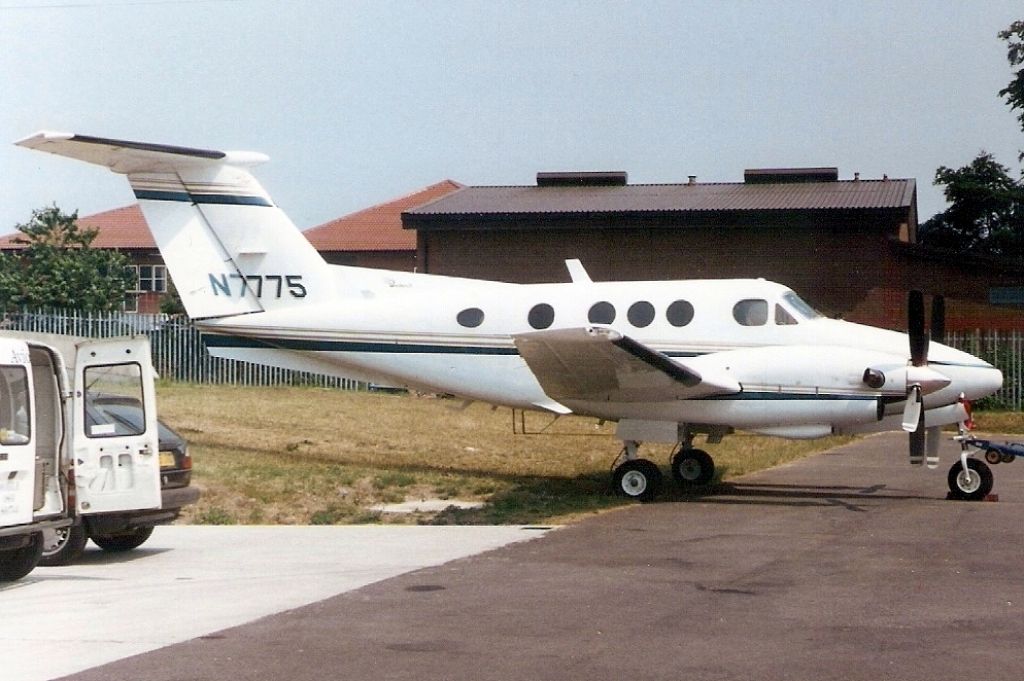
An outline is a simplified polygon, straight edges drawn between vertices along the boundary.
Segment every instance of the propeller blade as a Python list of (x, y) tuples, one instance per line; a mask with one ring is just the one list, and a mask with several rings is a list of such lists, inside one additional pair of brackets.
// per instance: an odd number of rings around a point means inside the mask
[(913, 385), (908, 392), (906, 405), (903, 416), (902, 427), (904, 431), (912, 433), (917, 430), (923, 411), (921, 386), (917, 385)]
[(908, 300), (908, 333), (910, 345), (911, 361), (914, 366), (921, 366), (926, 365), (929, 340), (925, 332), (924, 301), (922, 292), (917, 290), (909, 291)]
[(940, 295), (934, 295), (932, 301), (931, 326), (931, 341), (941, 343), (945, 343), (945, 306), (944, 297)]
[(926, 428), (926, 464), (929, 469), (934, 469), (938, 467), (939, 463), (939, 458), (938, 451), (942, 436), (941, 431), (941, 427), (936, 426)]

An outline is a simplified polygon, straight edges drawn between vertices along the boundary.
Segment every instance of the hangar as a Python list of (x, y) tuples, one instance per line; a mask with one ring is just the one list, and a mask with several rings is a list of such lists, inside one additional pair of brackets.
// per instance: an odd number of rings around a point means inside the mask
[(916, 246), (918, 219), (915, 180), (889, 178), (840, 180), (837, 167), (807, 168), (747, 169), (743, 182), (698, 182), (696, 176), (677, 184), (629, 184), (626, 172), (540, 172), (532, 186), (468, 186), (402, 213), (402, 228), (416, 231), (418, 269), (430, 273), (530, 283), (569, 280), (563, 260), (579, 257), (595, 280), (761, 277), (787, 284), (825, 314), (897, 329), (904, 324), (906, 290), (917, 287), (949, 297), (948, 329), (990, 327), (989, 316), (1020, 329), (1020, 311), (989, 308), (989, 289), (1020, 280), (1011, 271), (969, 269), (947, 254), (924, 257)]

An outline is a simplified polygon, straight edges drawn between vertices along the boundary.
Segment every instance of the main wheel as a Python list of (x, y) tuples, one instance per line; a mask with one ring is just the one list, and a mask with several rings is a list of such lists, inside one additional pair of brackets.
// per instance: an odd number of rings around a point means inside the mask
[(96, 536), (92, 537), (93, 542), (105, 551), (118, 552), (128, 551), (136, 548), (144, 543), (151, 535), (154, 529), (152, 526), (136, 528), (115, 534)]
[(31, 572), (39, 562), (43, 547), (42, 532), (36, 532), (31, 535), (28, 544), (18, 549), (4, 551), (0, 551), (0, 581), (12, 581), (22, 578)]
[(994, 480), (990, 467), (980, 460), (967, 459), (969, 474), (963, 470), (961, 462), (956, 462), (950, 469), (948, 476), (948, 484), (952, 498), (957, 499), (975, 501), (983, 500), (992, 490)]
[(673, 477), (679, 486), (685, 489), (695, 486), (705, 485), (712, 480), (714, 473), (714, 461), (704, 450), (694, 449), (682, 449), (673, 456), (671, 463)]
[(653, 462), (645, 459), (634, 459), (625, 462), (617, 467), (613, 474), (613, 482), (616, 492), (628, 498), (646, 502), (654, 499), (660, 488), (662, 477), (661, 472)]
[(43, 550), (39, 564), (45, 566), (59, 566), (71, 564), (80, 556), (84, 549), (88, 540), (84, 526), (80, 524), (54, 529), (43, 530)]

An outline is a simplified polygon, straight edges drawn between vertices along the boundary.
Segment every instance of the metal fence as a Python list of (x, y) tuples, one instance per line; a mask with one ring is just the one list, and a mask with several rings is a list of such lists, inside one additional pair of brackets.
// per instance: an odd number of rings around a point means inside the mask
[[(203, 346), (200, 333), (187, 318), (158, 314), (88, 313), (74, 311), (9, 313), (3, 316), (0, 327), (15, 330), (99, 338), (135, 334), (147, 334), (151, 343), (155, 367), (161, 376), (170, 380), (204, 383), (271, 386), (300, 384), (346, 389), (359, 389), (366, 386), (362, 383), (337, 377), (265, 366), (211, 357)], [(994, 406), (1016, 410), (1024, 409), (1024, 333), (1013, 331), (983, 331), (947, 333), (946, 343), (986, 360), (1001, 370), (1004, 376), (1003, 388), (988, 401)]]
[(104, 338), (144, 333), (150, 340), (154, 367), (161, 377), (168, 380), (199, 383), (255, 386), (302, 385), (346, 389), (360, 389), (366, 387), (364, 383), (334, 376), (292, 370), (212, 357), (204, 347), (201, 334), (186, 317), (158, 314), (137, 314), (65, 311), (22, 312), (3, 314), (0, 329), (94, 338)]
[(985, 360), (1002, 371), (1004, 379), (1002, 389), (990, 398), (986, 398), (986, 404), (998, 408), (1012, 409), (1018, 411), (1024, 408), (1024, 333), (1017, 331), (987, 331), (977, 330), (970, 332), (954, 332), (946, 334), (946, 344), (962, 350)]

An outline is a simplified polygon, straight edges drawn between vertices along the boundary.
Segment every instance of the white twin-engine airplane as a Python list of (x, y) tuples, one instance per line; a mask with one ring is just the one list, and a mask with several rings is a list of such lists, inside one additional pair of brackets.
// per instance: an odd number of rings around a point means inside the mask
[[(822, 317), (785, 286), (762, 280), (593, 282), (578, 260), (567, 261), (572, 283), (527, 285), (328, 265), (250, 173), (249, 167), (268, 160), (263, 154), (206, 150), (42, 131), (16, 144), (90, 162), (127, 176), (188, 313), (206, 335), (209, 351), (215, 356), (409, 387), (520, 409), (582, 415), (615, 422), (624, 448), (613, 474), (615, 489), (628, 497), (651, 500), (662, 482), (658, 466), (637, 455), (641, 442), (675, 443), (671, 474), (683, 486), (710, 482), (715, 467), (708, 454), (692, 446), (695, 433), (706, 433), (713, 443), (734, 429), (792, 438), (814, 438), (836, 433), (866, 433), (903, 429), (910, 432), (910, 463), (936, 465), (941, 426), (967, 421), (969, 401), (990, 395), (1003, 384), (1000, 371), (972, 355), (928, 340), (922, 295), (911, 295), (909, 335)], [(992, 489), (992, 474), (983, 462), (967, 457), (966, 446), (947, 477), (953, 497), (981, 499)], [(934, 299), (931, 334), (941, 338), (943, 301)]]

